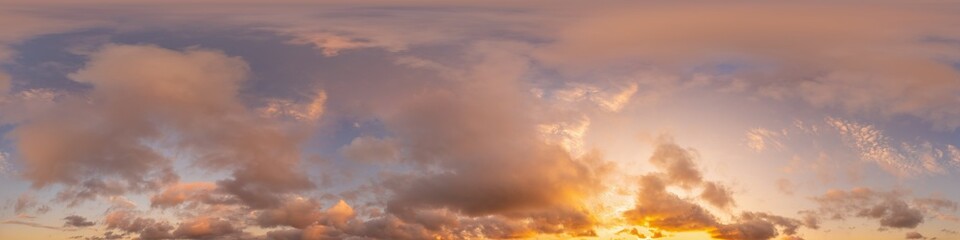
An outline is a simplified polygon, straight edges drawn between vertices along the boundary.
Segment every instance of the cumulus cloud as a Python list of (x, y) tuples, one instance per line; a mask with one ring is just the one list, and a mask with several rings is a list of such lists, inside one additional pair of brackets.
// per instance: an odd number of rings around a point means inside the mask
[(71, 215), (64, 218), (65, 221), (64, 226), (67, 227), (75, 227), (80, 228), (87, 227), (95, 225), (95, 223), (91, 221), (89, 221), (84, 217), (75, 215)]
[(716, 207), (723, 209), (730, 208), (735, 204), (732, 191), (727, 187), (715, 182), (706, 182), (703, 186), (703, 190), (700, 196), (703, 200)]
[(908, 201), (909, 194), (898, 191), (876, 191), (869, 188), (855, 188), (848, 191), (840, 190), (831, 190), (821, 196), (812, 198), (820, 205), (816, 212), (822, 218), (827, 219), (840, 220), (852, 217), (877, 220), (881, 227), (908, 229), (913, 229), (923, 223), (929, 214), (939, 215), (944, 213), (943, 209), (954, 209), (957, 203), (950, 200), (935, 198), (916, 198), (912, 203)]
[(688, 189), (698, 186), (703, 182), (703, 178), (702, 174), (694, 161), (696, 152), (685, 149), (675, 144), (669, 143), (658, 145), (649, 161), (656, 167), (663, 170), (664, 176), (668, 183), (675, 184)]
[[(24, 175), (36, 188), (58, 183), (68, 185), (61, 197), (72, 201), (119, 194), (128, 191), (143, 191), (175, 183), (179, 177), (172, 169), (172, 161), (160, 151), (175, 149), (186, 152), (195, 165), (212, 169), (234, 169), (231, 178), (217, 182), (222, 188), (252, 206), (261, 207), (279, 203), (273, 194), (305, 189), (313, 185), (295, 166), (300, 162), (299, 142), (305, 138), (304, 133), (285, 129), (283, 125), (261, 117), (243, 105), (237, 97), (240, 85), (246, 78), (248, 67), (244, 61), (213, 50), (189, 49), (181, 52), (148, 45), (108, 45), (93, 54), (84, 68), (70, 75), (71, 79), (93, 86), (88, 92), (61, 100), (58, 106), (31, 118), (29, 122), (17, 126), (12, 133), (25, 164)], [(323, 93), (304, 106), (287, 106), (281, 113), (301, 120), (314, 120), (322, 113)]]
[(710, 229), (718, 225), (716, 218), (705, 209), (694, 203), (685, 200), (674, 194), (667, 191), (665, 181), (658, 176), (654, 175), (646, 175), (641, 178), (639, 193), (641, 193), (637, 200), (637, 207), (624, 213), (625, 218), (637, 225), (649, 225), (663, 230), (672, 231), (694, 231)]
[(170, 239), (175, 237), (169, 232), (175, 228), (168, 222), (147, 217), (141, 217), (137, 212), (129, 210), (119, 210), (108, 213), (103, 220), (108, 230), (117, 230), (127, 234), (137, 235), (139, 239), (147, 240), (152, 239)]
[(258, 224), (265, 227), (284, 226), (288, 226), (300, 229), (303, 229), (320, 221), (326, 217), (326, 213), (322, 209), (319, 202), (313, 199), (298, 197), (292, 199), (288, 199), (284, 204), (277, 208), (264, 210), (259, 213), (257, 220)]
[(396, 194), (387, 201), (387, 211), (406, 221), (414, 221), (419, 212), (434, 209), (447, 209), (473, 218), (491, 215), (501, 216), (494, 219), (518, 223), (523, 219), (529, 219), (532, 223), (517, 228), (545, 233), (588, 231), (594, 221), (583, 205), (584, 198), (601, 189), (598, 178), (602, 173), (586, 163), (603, 163), (592, 154), (578, 159), (561, 146), (547, 142), (537, 130), (538, 123), (530, 111), (536, 111), (536, 99), (527, 92), (517, 77), (528, 68), (528, 59), (512, 54), (508, 49), (522, 47), (509, 44), (492, 43), (476, 46), (480, 61), (467, 78), (479, 81), (467, 81), (451, 88), (433, 90), (410, 100), (403, 105), (404, 111), (386, 118), (386, 125), (393, 131), (401, 146), (408, 147), (412, 162), (436, 166), (443, 171), (409, 176), (387, 185)]
[(668, 140), (661, 140), (649, 161), (660, 170), (641, 176), (635, 208), (625, 211), (623, 216), (629, 223), (659, 230), (676, 232), (701, 231), (710, 233), (711, 237), (721, 239), (771, 239), (778, 236), (793, 236), (804, 223), (799, 220), (761, 212), (743, 212), (730, 223), (721, 222), (714, 214), (691, 199), (683, 198), (667, 189), (671, 186), (683, 188), (704, 187), (703, 193), (698, 198), (718, 208), (726, 208), (733, 204), (732, 194), (726, 187), (718, 183), (702, 180), (702, 174), (695, 166), (692, 150), (682, 148)]
[(181, 223), (172, 233), (174, 239), (213, 239), (222, 238), (229, 235), (238, 233), (238, 230), (229, 222), (218, 218), (204, 217), (199, 217), (199, 218), (188, 220)]

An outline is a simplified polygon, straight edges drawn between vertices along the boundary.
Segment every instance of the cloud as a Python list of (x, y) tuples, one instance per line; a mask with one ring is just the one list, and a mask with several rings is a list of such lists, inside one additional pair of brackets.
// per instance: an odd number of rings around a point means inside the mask
[(174, 239), (213, 239), (239, 233), (239, 232), (230, 222), (222, 220), (218, 218), (204, 217), (199, 217), (199, 218), (188, 220), (181, 223), (172, 233)]
[(40, 204), (34, 195), (30, 192), (26, 192), (21, 194), (17, 198), (15, 202), (13, 202), (13, 210), (15, 215), (19, 218), (35, 218), (35, 214), (41, 215), (46, 213), (51, 210), (51, 207), (45, 204)]
[(312, 98), (307, 102), (299, 103), (286, 99), (268, 99), (265, 107), (260, 108), (259, 111), (264, 115), (271, 117), (281, 118), (284, 117), (299, 121), (309, 122), (308, 123), (317, 121), (322, 116), (324, 109), (324, 105), (327, 99), (326, 92), (320, 91), (312, 96)]
[(151, 207), (160, 208), (168, 208), (180, 206), (183, 204), (187, 204), (186, 208), (195, 209), (201, 204), (211, 205), (224, 204), (234, 204), (239, 203), (236, 198), (228, 195), (214, 183), (210, 182), (191, 182), (189, 183), (179, 183), (168, 186), (160, 192), (154, 195), (150, 199)]
[(308, 33), (298, 33), (290, 43), (299, 44), (310, 44), (321, 50), (324, 55), (329, 57), (338, 55), (340, 51), (344, 50), (353, 49), (379, 47), (383, 47), (395, 50), (400, 50), (404, 48), (403, 46), (393, 46), (383, 43), (377, 43), (370, 40), (353, 38), (342, 36), (336, 34), (323, 32), (312, 32)]
[(754, 150), (758, 152), (764, 151), (768, 149), (779, 150), (784, 148), (784, 146), (779, 139), (783, 134), (779, 132), (775, 132), (767, 129), (761, 128), (755, 128), (747, 131), (747, 146)]
[(826, 194), (813, 198), (819, 205), (817, 212), (822, 218), (831, 219), (843, 219), (854, 217), (878, 220), (880, 226), (885, 227), (907, 229), (913, 229), (923, 223), (927, 214), (937, 214), (941, 208), (953, 208), (956, 203), (950, 200), (940, 199), (934, 200), (926, 198), (921, 198), (914, 200), (914, 204), (910, 204), (905, 199), (908, 195), (902, 192), (895, 191), (883, 192), (877, 191), (867, 188), (855, 188), (848, 191), (840, 190), (830, 190)]
[(635, 209), (632, 209), (624, 213), (624, 217), (631, 223), (637, 225), (648, 225), (660, 229), (670, 231), (696, 231), (710, 229), (715, 227), (719, 224), (714, 216), (705, 209), (694, 203), (682, 199), (675, 194), (671, 193), (666, 190), (666, 182), (658, 176), (654, 175), (646, 175), (641, 177), (639, 190), (640, 194), (637, 199), (637, 205)]
[[(424, 212), (446, 209), (458, 214), (467, 221), (485, 216), (497, 216), (491, 220), (519, 223), (525, 218), (529, 224), (522, 224), (517, 230), (546, 233), (571, 233), (590, 230), (594, 221), (584, 205), (585, 198), (602, 189), (598, 182), (602, 173), (588, 164), (603, 163), (596, 155), (574, 156), (562, 146), (549, 143), (537, 129), (541, 122), (533, 118), (539, 103), (521, 83), (519, 77), (528, 67), (528, 59), (513, 54), (511, 49), (526, 47), (510, 43), (477, 44), (471, 52), (478, 61), (462, 82), (450, 87), (432, 88), (402, 103), (397, 114), (385, 116), (384, 122), (398, 144), (409, 151), (409, 163), (435, 167), (439, 171), (421, 172), (390, 180), (384, 185), (394, 193), (387, 201), (387, 211), (403, 222), (417, 222), (416, 218)], [(396, 221), (388, 218), (380, 221), (387, 223)], [(485, 236), (493, 238), (506, 236)]]
[(62, 230), (61, 228), (53, 226), (49, 226), (38, 223), (28, 221), (14, 220), (6, 220), (1, 222), (0, 223), (1, 224), (8, 224), (21, 225), (39, 228), (42, 228), (54, 230)]
[[(746, 80), (741, 88), (756, 95), (777, 99), (796, 99), (822, 109), (841, 109), (853, 114), (890, 116), (905, 115), (920, 118), (942, 129), (953, 129), (960, 126), (960, 111), (950, 107), (959, 104), (954, 95), (960, 88), (956, 81), (958, 73), (950, 63), (960, 57), (960, 49), (947, 43), (960, 38), (947, 22), (956, 21), (956, 15), (933, 6), (902, 5), (898, 3), (882, 3), (865, 7), (849, 3), (763, 3), (752, 2), (728, 4), (639, 3), (580, 10), (569, 23), (561, 25), (549, 44), (536, 50), (537, 58), (549, 65), (573, 75), (625, 62), (635, 62), (683, 72), (687, 67), (736, 63), (731, 75)], [(927, 93), (921, 96), (902, 90), (913, 89)], [(826, 22), (838, 24), (823, 27)]]
[(703, 183), (703, 178), (702, 174), (695, 164), (694, 159), (696, 152), (690, 151), (672, 143), (665, 143), (658, 146), (649, 160), (656, 167), (662, 170), (668, 183), (675, 184), (688, 189), (698, 186)]
[(9, 154), (6, 152), (0, 151), (0, 176), (3, 176), (9, 174), (11, 170), (9, 168), (9, 160), (8, 162)]
[(579, 157), (583, 156), (588, 150), (585, 145), (585, 137), (590, 126), (590, 119), (586, 117), (582, 117), (576, 120), (562, 121), (556, 123), (540, 124), (538, 127), (544, 138), (550, 143), (560, 145), (574, 156)]
[(957, 167), (960, 168), (960, 148), (957, 147), (953, 145), (947, 145), (947, 150), (946, 152), (950, 155), (949, 162), (953, 167)]
[(142, 217), (136, 212), (128, 210), (119, 210), (108, 213), (103, 220), (107, 230), (118, 230), (123, 232), (126, 234), (137, 234), (139, 239), (147, 240), (154, 239), (170, 239), (175, 237), (169, 232), (175, 228), (169, 223), (165, 221), (160, 221), (150, 218)]
[(25, 213), (29, 208), (34, 208), (37, 204), (36, 199), (32, 194), (24, 193), (19, 196), (14, 204), (14, 213), (17, 214)]
[[(0, 28), (7, 29), (0, 34), (0, 63), (6, 63), (13, 59), (16, 53), (12, 46), (28, 39), (46, 34), (56, 33), (102, 25), (106, 23), (100, 21), (84, 19), (68, 19), (39, 16), (22, 11), (17, 11), (5, 9), (0, 17)], [(5, 75), (5, 73), (0, 72), (0, 75)], [(0, 90), (4, 90), (1, 86)]]
[(0, 96), (6, 95), (10, 90), (11, 88), (11, 77), (7, 74), (3, 72), (0, 72)]
[(898, 147), (895, 140), (885, 135), (884, 131), (873, 125), (829, 117), (826, 120), (829, 126), (839, 132), (843, 141), (857, 153), (861, 160), (873, 162), (877, 164), (883, 169), (890, 173), (901, 177), (912, 176), (920, 173), (939, 174), (946, 173), (945, 164), (951, 160), (944, 152), (949, 152), (952, 145), (936, 146), (929, 142), (924, 142), (916, 144), (901, 141)]
[(642, 239), (646, 239), (648, 237), (647, 236), (641, 233), (635, 228), (630, 228), (632, 229), (624, 229), (616, 233), (619, 235), (622, 234), (626, 235), (630, 235), (635, 236)]
[(73, 215), (71, 215), (64, 218), (65, 221), (64, 226), (67, 227), (75, 227), (80, 228), (87, 227), (95, 225), (95, 223), (91, 221), (89, 221), (85, 218), (81, 216)]
[(787, 195), (793, 195), (794, 192), (796, 187), (790, 180), (783, 178), (779, 178), (776, 182), (777, 189), (782, 193), (786, 194)]
[(693, 158), (693, 150), (681, 148), (668, 139), (661, 139), (649, 161), (659, 170), (641, 176), (635, 208), (626, 211), (622, 214), (628, 223), (658, 230), (677, 232), (699, 231), (708, 232), (713, 238), (724, 239), (771, 239), (778, 236), (793, 236), (804, 223), (799, 220), (761, 212), (743, 212), (728, 223), (721, 222), (714, 214), (691, 199), (685, 199), (667, 189), (672, 186), (689, 189), (696, 187), (705, 188), (698, 198), (714, 206), (722, 209), (729, 208), (733, 203), (732, 195), (726, 187), (718, 183), (702, 180), (702, 174), (697, 168)]
[[(296, 166), (300, 160), (299, 143), (305, 139), (306, 132), (286, 129), (288, 125), (269, 118), (261, 117), (242, 103), (237, 97), (240, 85), (246, 78), (249, 67), (241, 58), (227, 56), (217, 51), (192, 48), (180, 52), (148, 45), (108, 45), (91, 55), (85, 67), (69, 76), (75, 81), (92, 85), (91, 90), (61, 100), (56, 107), (32, 117), (30, 121), (16, 126), (12, 135), (25, 164), (24, 175), (37, 188), (60, 182), (68, 187), (60, 196), (74, 202), (95, 197), (150, 190), (176, 182), (178, 177), (172, 168), (172, 162), (162, 151), (176, 150), (186, 153), (187, 159), (199, 166), (214, 170), (234, 169), (230, 178), (217, 182), (224, 191), (229, 192), (251, 206), (262, 207), (280, 203), (275, 194), (310, 188), (312, 184)], [(325, 95), (321, 92), (304, 106), (289, 106), (281, 113), (299, 120), (315, 121), (322, 112)]]
[(955, 214), (958, 209), (958, 202), (940, 197), (928, 197), (924, 198), (913, 198), (913, 205), (926, 213), (931, 214), (938, 219), (956, 222), (960, 222), (960, 217), (956, 216)]
[(630, 101), (633, 96), (639, 91), (639, 85), (633, 81), (625, 86), (608, 89), (602, 89), (595, 86), (583, 84), (574, 84), (567, 88), (558, 90), (553, 93), (556, 98), (569, 102), (588, 101), (606, 111), (613, 112), (618, 112), (624, 108)]
[(923, 235), (917, 232), (907, 232), (905, 238), (908, 239), (926, 239)]
[(278, 208), (264, 210), (259, 213), (257, 220), (258, 224), (265, 227), (286, 226), (302, 229), (314, 224), (324, 217), (324, 213), (316, 200), (299, 197), (297, 198), (289, 199), (282, 205)]
[(706, 182), (703, 186), (703, 190), (700, 196), (700, 198), (706, 201), (710, 204), (718, 208), (725, 209), (732, 207), (735, 205), (733, 194), (729, 188), (720, 184), (713, 182)]
[(931, 197), (927, 198), (914, 198), (914, 204), (921, 208), (933, 210), (941, 210), (958, 211), (958, 203), (954, 201), (947, 199), (936, 197)]

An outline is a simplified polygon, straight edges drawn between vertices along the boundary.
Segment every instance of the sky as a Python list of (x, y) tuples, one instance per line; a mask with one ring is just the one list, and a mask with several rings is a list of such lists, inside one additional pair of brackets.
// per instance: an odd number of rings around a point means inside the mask
[(123, 1), (3, 0), (0, 9), (0, 239), (352, 239), (726, 239), (730, 240), (905, 239), (960, 239), (960, 21), (960, 3), (953, 1), (615, 1), (315, 1), (279, 0)]

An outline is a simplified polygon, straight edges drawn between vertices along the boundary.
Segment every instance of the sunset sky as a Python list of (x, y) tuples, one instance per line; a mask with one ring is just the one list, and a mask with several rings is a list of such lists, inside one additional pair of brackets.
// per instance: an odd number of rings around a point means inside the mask
[(207, 0), (203, 1), (41, 0), (0, 0), (0, 239), (244, 239), (279, 240), (310, 239), (636, 239), (823, 240), (960, 239), (960, 1), (618, 1), (391, 1)]

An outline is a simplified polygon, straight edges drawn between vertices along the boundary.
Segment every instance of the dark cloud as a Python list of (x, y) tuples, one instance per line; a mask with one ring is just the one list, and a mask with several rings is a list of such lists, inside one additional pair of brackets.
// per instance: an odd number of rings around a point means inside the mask
[(911, 206), (905, 199), (909, 196), (905, 193), (896, 191), (882, 192), (866, 188), (855, 188), (849, 191), (837, 190), (830, 190), (826, 194), (814, 198), (820, 206), (817, 212), (822, 217), (829, 219), (844, 219), (850, 217), (857, 217), (878, 220), (881, 227), (914, 229), (923, 222), (928, 208), (939, 208), (945, 206), (950, 207), (949, 201), (932, 201), (928, 199), (921, 199)]
[(370, 236), (368, 230), (363, 228), (371, 222), (364, 223), (355, 219), (356, 213), (353, 208), (342, 201), (326, 209), (322, 209), (320, 202), (314, 199), (298, 197), (288, 199), (279, 207), (261, 210), (257, 216), (256, 221), (259, 226), (268, 228), (279, 227), (291, 227), (296, 228), (291, 230), (275, 230), (268, 233), (267, 237), (275, 239), (342, 239), (349, 236)]
[(302, 230), (298, 229), (286, 229), (284, 230), (278, 230), (270, 231), (266, 233), (266, 239), (273, 240), (302, 240)]
[(926, 239), (923, 235), (917, 232), (907, 232), (905, 236), (906, 239)]
[(81, 216), (73, 215), (64, 218), (65, 221), (64, 226), (67, 227), (75, 227), (80, 228), (87, 227), (95, 225), (95, 223), (91, 221), (89, 221), (85, 218)]
[(111, 211), (104, 219), (104, 223), (108, 230), (117, 230), (127, 234), (137, 235), (139, 239), (147, 240), (156, 239), (172, 239), (174, 235), (169, 232), (175, 229), (171, 224), (165, 221), (160, 221), (150, 218), (138, 216), (140, 215), (135, 212), (127, 210)]
[(261, 226), (265, 227), (288, 226), (300, 229), (305, 228), (318, 222), (324, 215), (320, 203), (313, 199), (301, 198), (287, 199), (282, 205), (277, 208), (262, 210), (257, 217), (257, 223)]
[(770, 222), (759, 219), (749, 219), (743, 220), (735, 224), (725, 225), (718, 228), (718, 229), (711, 232), (711, 237), (721, 239), (753, 240), (762, 240), (771, 239), (778, 235), (775, 225)]

